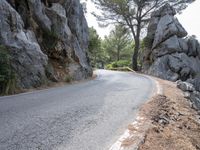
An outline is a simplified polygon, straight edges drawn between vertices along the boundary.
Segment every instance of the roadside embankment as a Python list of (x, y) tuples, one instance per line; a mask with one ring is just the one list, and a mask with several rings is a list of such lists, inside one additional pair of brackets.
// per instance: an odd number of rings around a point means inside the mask
[[(157, 94), (152, 97), (140, 110), (136, 121), (128, 126), (128, 130), (126, 132), (126, 137), (121, 139), (121, 144), (120, 149), (118, 146), (118, 150), (164, 150), (199, 150), (200, 148), (200, 112), (199, 112), (192, 108), (192, 103), (187, 99), (185, 97), (184, 93), (179, 89), (177, 87), (176, 83), (171, 82), (159, 79), (154, 79), (159, 83), (162, 88), (162, 94)], [(115, 148), (111, 149), (112, 150), (116, 150)]]

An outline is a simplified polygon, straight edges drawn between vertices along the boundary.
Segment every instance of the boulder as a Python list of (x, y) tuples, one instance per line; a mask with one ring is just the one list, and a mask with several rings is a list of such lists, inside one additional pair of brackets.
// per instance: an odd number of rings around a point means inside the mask
[(153, 75), (157, 77), (159, 77), (166, 80), (176, 81), (179, 77), (179, 75), (178, 74), (171, 71), (169, 67), (170, 66), (165, 65), (168, 64), (169, 58), (169, 56), (167, 55), (162, 57), (161, 57), (157, 59), (154, 62), (150, 67), (147, 72), (149, 74)]
[(182, 65), (182, 68), (186, 68), (184, 67), (190, 68), (190, 71), (192, 72), (190, 72), (192, 77), (194, 77), (194, 75), (199, 73), (200, 71), (200, 66), (199, 68), (200, 63), (200, 59), (197, 57), (195, 57), (189, 56), (184, 53), (174, 53), (170, 55), (180, 60), (180, 64)]
[(190, 99), (193, 104), (193, 108), (197, 109), (195, 110), (200, 110), (200, 93), (198, 92), (192, 92), (190, 96)]
[(180, 72), (180, 78), (182, 81), (186, 81), (189, 77), (190, 79), (191, 72), (191, 68), (189, 67), (183, 67)]
[(200, 92), (200, 76), (198, 75), (193, 79), (189, 79), (186, 81), (194, 85), (195, 89)]
[(193, 85), (191, 83), (185, 82), (179, 80), (178, 82), (177, 80), (177, 87), (182, 90), (186, 92), (191, 92), (195, 91), (195, 89)]

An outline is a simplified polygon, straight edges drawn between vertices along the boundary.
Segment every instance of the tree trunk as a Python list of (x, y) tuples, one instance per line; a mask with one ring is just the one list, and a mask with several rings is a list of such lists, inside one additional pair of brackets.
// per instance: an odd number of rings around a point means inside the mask
[(94, 65), (96, 68), (97, 62), (97, 56), (95, 51), (95, 55), (94, 53), (95, 57), (94, 55)]
[(135, 41), (135, 45), (134, 52), (132, 58), (132, 69), (136, 71), (138, 71), (138, 62), (137, 64), (138, 57), (138, 53), (140, 45), (141, 44), (137, 41), (139, 41), (137, 38)]
[[(132, 69), (136, 71), (138, 71), (138, 61), (137, 63), (138, 59), (138, 54), (140, 47), (140, 30), (141, 32), (140, 22), (138, 21), (137, 29), (136, 30), (136, 34), (132, 34), (134, 35), (135, 46), (134, 51), (132, 58)], [(134, 31), (133, 29), (132, 31)]]
[(121, 60), (120, 59), (120, 51), (118, 47), (117, 52), (117, 61)]

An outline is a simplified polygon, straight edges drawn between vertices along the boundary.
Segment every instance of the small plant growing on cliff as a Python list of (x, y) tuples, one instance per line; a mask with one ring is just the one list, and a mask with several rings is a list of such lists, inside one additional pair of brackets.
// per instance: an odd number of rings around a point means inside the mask
[(43, 43), (44, 47), (48, 50), (54, 49), (56, 45), (59, 40), (59, 38), (55, 31), (44, 31), (43, 36), (44, 39)]
[(69, 75), (66, 75), (64, 79), (64, 81), (68, 83), (72, 82), (73, 78)]
[(153, 44), (153, 39), (149, 38), (150, 37), (145, 37), (142, 42), (142, 47), (146, 48), (151, 49)]
[(0, 46), (0, 94), (10, 94), (14, 93), (16, 85), (15, 86), (16, 82), (15, 75), (12, 69), (11, 64), (11, 59), (10, 55), (8, 51), (5, 46)]

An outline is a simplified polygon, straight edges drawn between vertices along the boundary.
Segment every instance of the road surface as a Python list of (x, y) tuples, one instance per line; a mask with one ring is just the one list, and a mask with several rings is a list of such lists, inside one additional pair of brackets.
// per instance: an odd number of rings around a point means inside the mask
[(150, 97), (155, 86), (153, 81), (145, 77), (132, 73), (118, 72), (102, 70), (97, 71), (98, 76), (96, 79), (81, 83), (45, 90), (5, 97), (0, 97), (0, 150), (104, 150), (108, 149), (119, 137), (122, 134), (129, 123), (133, 122), (138, 108)]

